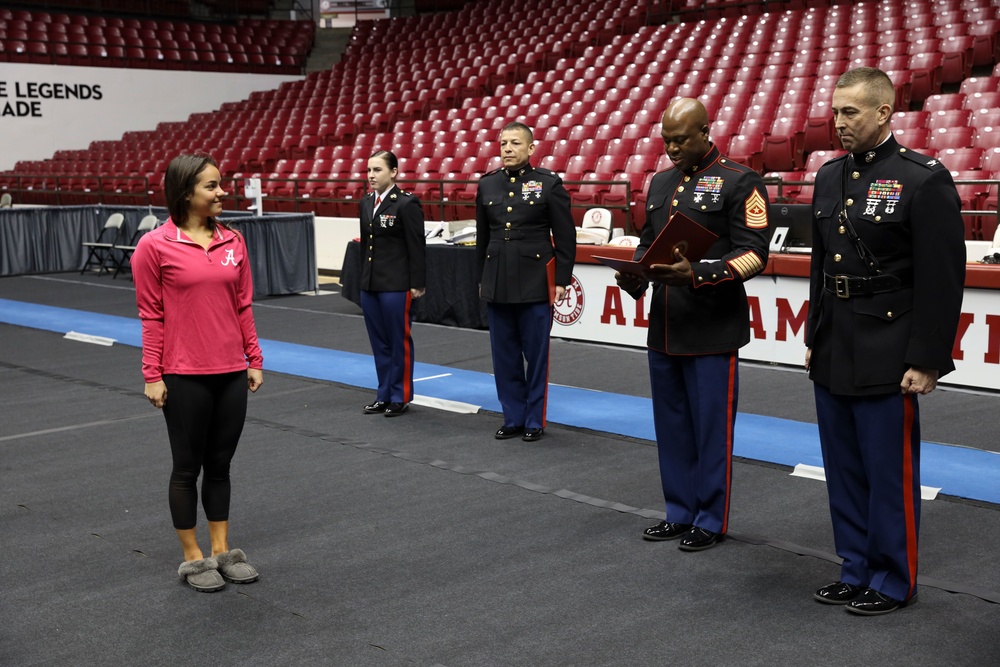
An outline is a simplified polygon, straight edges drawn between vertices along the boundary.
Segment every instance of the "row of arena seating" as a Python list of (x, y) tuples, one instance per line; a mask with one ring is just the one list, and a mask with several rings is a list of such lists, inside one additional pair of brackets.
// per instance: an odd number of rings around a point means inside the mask
[(288, 74), (300, 74), (313, 44), (315, 25), (310, 21), (284, 21), (265, 19), (246, 19), (228, 24), (201, 22), (59, 14), (0, 9), (0, 61), (83, 66), (129, 67)]
[[(22, 19), (26, 13), (42, 13), (46, 10), (63, 10), (109, 14), (148, 15), (152, 9), (157, 15), (185, 17), (191, 15), (191, 4), (188, 0), (110, 0), (18, 0), (18, 5), (38, 7), (38, 10), (16, 9), (9, 10)], [(256, 15), (266, 14), (270, 9), (272, 4), (271, 0), (201, 0), (201, 4), (215, 16)]]
[[(470, 4), (458, 12), (359, 24), (344, 60), (334, 68), (179, 123), (160, 124), (155, 131), (128, 133), (119, 142), (95, 142), (89, 151), (62, 151), (49, 161), (18, 165), (18, 172), (57, 175), (89, 190), (141, 196), (147, 180), (156, 193), (166, 162), (177, 152), (199, 148), (212, 152), (230, 177), (262, 176), (273, 208), (295, 208), (307, 197), (320, 214), (354, 215), (368, 155), (381, 146), (397, 151), (405, 177), (421, 179), (413, 188), (428, 202), (447, 200), (441, 215), (469, 218), (475, 178), (497, 165), (495, 135), (505, 121), (518, 117), (536, 128), (537, 163), (583, 183), (570, 185), (575, 204), (617, 206), (616, 214), (641, 201), (651, 174), (667, 166), (659, 136), (659, 117), (670, 98), (683, 95), (702, 98), (713, 117), (712, 138), (733, 157), (792, 182), (808, 180), (834, 147), (828, 104), (837, 75), (859, 64), (881, 65), (905, 52), (906, 68), (891, 70), (898, 92), (894, 129), (904, 143), (937, 157), (963, 178), (1000, 178), (1000, 101), (997, 96), (1000, 67), (987, 77), (968, 77), (971, 68), (997, 63), (999, 7), (988, 0), (923, 0), (864, 2), (769, 13), (743, 18), (644, 27), (634, 4), (614, 0), (572, 6), (519, 0)], [(491, 28), (511, 14), (540, 33), (496, 43)], [(942, 56), (954, 41), (958, 73), (944, 72), (944, 62), (914, 63), (908, 59), (924, 55), (916, 42)], [(996, 207), (996, 188), (980, 186), (962, 192), (966, 208)], [(404, 63), (370, 70), (365, 53), (412, 53)], [(809, 190), (793, 186), (773, 189), (772, 196), (808, 200)], [(372, 89), (393, 91), (388, 101), (372, 107)], [(972, 219), (969, 237), (990, 235), (989, 227)], [(120, 182), (83, 177), (123, 173)]]

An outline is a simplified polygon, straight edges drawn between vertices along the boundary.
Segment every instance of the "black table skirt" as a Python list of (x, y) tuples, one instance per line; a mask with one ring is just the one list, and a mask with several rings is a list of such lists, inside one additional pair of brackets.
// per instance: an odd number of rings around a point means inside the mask
[[(485, 303), (478, 296), (478, 276), (475, 247), (443, 245), (428, 245), (426, 249), (427, 289), (423, 297), (414, 301), (412, 312), (414, 321), (469, 328), (488, 329)], [(351, 240), (347, 246), (340, 278), (342, 295), (360, 306), (360, 276), (361, 258), (360, 243)]]
[[(122, 246), (130, 240), (140, 220), (147, 214), (155, 214), (162, 221), (168, 217), (167, 209), (129, 206), (88, 205), (84, 206), (31, 207), (0, 210), (0, 276), (75, 271), (83, 269), (89, 251), (80, 244), (96, 239), (110, 214), (121, 212), (124, 216)], [(313, 214), (273, 214), (257, 217), (241, 212), (225, 212), (222, 221), (244, 233), (252, 265), (255, 296), (291, 294), (318, 290), (314, 222)]]

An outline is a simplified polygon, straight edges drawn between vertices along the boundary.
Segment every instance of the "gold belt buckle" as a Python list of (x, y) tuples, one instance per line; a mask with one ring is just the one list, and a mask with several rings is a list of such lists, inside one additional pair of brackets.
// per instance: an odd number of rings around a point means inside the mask
[(838, 275), (834, 277), (835, 294), (838, 298), (845, 299), (850, 298), (849, 276), (843, 275)]

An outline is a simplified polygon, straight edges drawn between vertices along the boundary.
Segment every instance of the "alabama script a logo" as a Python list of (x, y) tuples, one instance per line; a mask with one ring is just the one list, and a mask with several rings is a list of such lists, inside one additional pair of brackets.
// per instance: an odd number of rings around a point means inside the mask
[(555, 302), (553, 316), (553, 320), (560, 325), (569, 326), (576, 322), (582, 314), (584, 307), (584, 292), (581, 284), (575, 275), (574, 275), (561, 300)]

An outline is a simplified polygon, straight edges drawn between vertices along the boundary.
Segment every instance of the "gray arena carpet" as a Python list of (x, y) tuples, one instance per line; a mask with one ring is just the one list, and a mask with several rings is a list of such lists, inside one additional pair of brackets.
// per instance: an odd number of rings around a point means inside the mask
[[(496, 413), (458, 414), (420, 405), (398, 420), (360, 413), (372, 392), (350, 386), (270, 372), (250, 402), (249, 417), (234, 465), (231, 546), (243, 548), (262, 574), (259, 582), (210, 594), (195, 593), (175, 576), (181, 555), (165, 503), (170, 460), (162, 415), (143, 398), (139, 349), (117, 344), (107, 347), (67, 339), (56, 333), (0, 323), (0, 528), (4, 547), (0, 567), (0, 665), (461, 665), (990, 665), (1000, 650), (997, 505), (945, 497), (923, 503), (920, 603), (883, 618), (860, 618), (812, 601), (812, 590), (837, 578), (824, 484), (790, 475), (790, 468), (741, 459), (735, 465), (730, 540), (704, 553), (681, 553), (673, 543), (644, 543), (640, 532), (663, 512), (653, 443), (554, 424), (541, 442), (495, 441)], [(264, 338), (358, 353), (370, 352), (359, 309), (337, 295), (261, 299), (254, 305), (258, 328)], [(557, 384), (649, 397), (643, 352), (555, 340), (550, 377)], [(62, 274), (0, 279), (0, 298), (135, 318), (134, 294), (128, 281)], [(990, 419), (999, 404), (995, 395), (940, 390), (921, 402), (925, 440), (998, 451)], [(800, 372), (746, 364), (742, 367), (741, 412), (809, 422), (815, 419), (808, 379)], [(487, 333), (414, 324), (418, 361), (484, 373), (490, 370)]]

